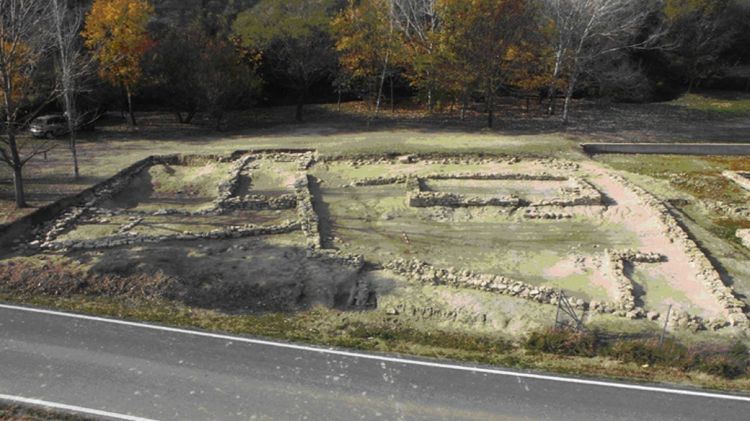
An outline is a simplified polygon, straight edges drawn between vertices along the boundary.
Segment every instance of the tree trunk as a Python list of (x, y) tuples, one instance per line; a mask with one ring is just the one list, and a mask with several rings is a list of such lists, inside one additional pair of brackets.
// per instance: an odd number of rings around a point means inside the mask
[(575, 85), (577, 81), (577, 78), (575, 74), (572, 74), (570, 80), (569, 85), (567, 89), (564, 104), (562, 119), (562, 124), (568, 124), (569, 120), (569, 115), (570, 105), (575, 88)]
[(340, 88), (338, 88), (337, 91), (337, 111), (340, 112), (341, 110), (341, 103), (342, 93)]
[(215, 130), (221, 132), (222, 130), (222, 128), (223, 112), (219, 112), (221, 113), (217, 113), (215, 117)]
[(389, 56), (387, 53), (386, 55), (380, 79), (380, 83), (379, 83), (375, 109), (374, 116), (377, 117), (379, 110), (381, 102), (385, 80), (387, 72), (389, 60)]
[(28, 206), (25, 200), (25, 194), (23, 185), (22, 172), (22, 167), (14, 165), (13, 170), (13, 174), (15, 194), (15, 200), (17, 208), (24, 208)]
[(468, 95), (465, 91), (462, 97), (462, 105), (460, 115), (460, 119), (461, 121), (465, 121), (466, 112), (468, 107)]
[(136, 127), (137, 123), (135, 117), (132, 104), (132, 94), (130, 88), (127, 86), (125, 86), (125, 89), (127, 101), (128, 112), (130, 120), (131, 127)]
[(554, 115), (556, 111), (556, 106), (557, 84), (558, 80), (559, 80), (562, 61), (562, 48), (558, 48), (558, 50), (556, 53), (555, 65), (548, 95), (549, 95), (549, 103), (547, 111), (547, 115)]
[(189, 111), (184, 119), (183, 123), (186, 124), (191, 124), (196, 114), (196, 110), (193, 110)]
[(177, 110), (176, 115), (179, 124), (184, 124), (184, 119), (182, 115), (182, 112), (178, 111)]
[(307, 90), (306, 86), (300, 93), (296, 106), (295, 116), (295, 120), (298, 122), (303, 122), (303, 107), (305, 102)]
[(748, 77), (746, 83), (745, 90), (746, 94), (748, 92), (750, 92), (750, 77)]
[(389, 80), (390, 84), (390, 103), (391, 113), (395, 113), (394, 93), (394, 89), (393, 76), (391, 75)]
[(74, 178), (78, 179), (80, 175), (77, 154), (77, 144), (76, 134), (78, 118), (74, 101), (71, 97), (69, 92), (65, 92), (64, 98), (67, 114), (67, 119), (69, 134), (69, 146), (72, 154), (74, 171)]
[(494, 93), (492, 89), (492, 82), (488, 81), (486, 96), (487, 112), (487, 120), (488, 128), (493, 128), (494, 118)]

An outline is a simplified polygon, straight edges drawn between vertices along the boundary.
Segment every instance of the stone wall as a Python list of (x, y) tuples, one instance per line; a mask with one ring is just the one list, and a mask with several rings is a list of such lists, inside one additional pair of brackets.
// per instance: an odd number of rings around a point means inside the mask
[[(679, 245), (690, 259), (690, 263), (697, 271), (697, 278), (714, 297), (723, 308), (729, 324), (735, 326), (748, 327), (748, 319), (744, 311), (746, 305), (734, 296), (733, 290), (725, 285), (719, 274), (699, 247), (672, 215), (667, 207), (659, 200), (650, 193), (626, 179), (618, 175), (609, 175), (612, 179), (623, 184), (635, 193), (643, 204), (655, 210), (658, 214), (663, 233), (671, 242)], [(716, 320), (711, 323), (719, 326), (722, 321)]]
[(750, 191), (750, 173), (737, 172), (733, 171), (723, 171), (722, 175), (738, 184), (741, 187), (746, 190)]
[(293, 209), (297, 207), (297, 194), (284, 194), (279, 196), (254, 195), (250, 195), (242, 197), (234, 197), (225, 201), (222, 206), (223, 211), (238, 209), (247, 210), (278, 210)]
[[(396, 259), (385, 264), (385, 268), (410, 280), (428, 285), (443, 285), (458, 288), (465, 288), (497, 293), (530, 300), (543, 304), (557, 304), (558, 294), (553, 288), (532, 285), (493, 274), (477, 274), (468, 270), (458, 270), (454, 268), (439, 269), (416, 259), (409, 260), (401, 259)], [(583, 309), (587, 306), (585, 301), (581, 299), (574, 299), (572, 303), (576, 308)]]
[(319, 217), (313, 206), (313, 197), (310, 189), (311, 177), (303, 172), (297, 179), (294, 184), (296, 194), (298, 215), (301, 228), (305, 235), (307, 240), (307, 248), (318, 249), (322, 248), (322, 241), (319, 229)]
[(425, 192), (419, 191), (417, 192), (411, 191), (407, 193), (407, 200), (410, 207), (433, 207), (437, 206), (448, 207), (481, 207), (486, 206), (509, 207), (518, 207), (522, 205), (522, 201), (517, 197), (512, 196), (485, 198), (475, 197), (467, 197), (460, 194), (441, 192)]
[[(664, 261), (666, 257), (657, 253), (643, 253), (631, 250), (619, 251), (605, 250), (605, 263), (607, 266), (608, 272), (614, 281), (617, 295), (615, 301), (612, 305), (616, 310), (623, 313), (619, 315), (634, 319), (643, 317), (648, 314), (641, 308), (636, 306), (633, 281), (626, 274), (626, 265), (636, 263), (656, 263)], [(602, 306), (603, 309), (609, 306)]]
[(750, 248), (750, 229), (741, 229), (736, 232), (736, 235), (742, 242), (746, 247)]
[(272, 226), (258, 226), (251, 224), (239, 226), (230, 226), (221, 230), (215, 230), (203, 233), (182, 233), (159, 236), (138, 235), (131, 232), (127, 232), (93, 240), (71, 240), (47, 242), (40, 245), (42, 249), (63, 251), (70, 250), (90, 250), (142, 244), (149, 244), (172, 241), (185, 241), (231, 239), (258, 236), (289, 233), (301, 229), (299, 221), (288, 221), (285, 223)]

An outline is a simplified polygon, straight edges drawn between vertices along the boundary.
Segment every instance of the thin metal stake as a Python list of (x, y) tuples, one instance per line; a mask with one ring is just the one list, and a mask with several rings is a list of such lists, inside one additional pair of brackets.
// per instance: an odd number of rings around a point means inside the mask
[(659, 341), (659, 348), (663, 345), (666, 333), (668, 323), (670, 314), (671, 314), (672, 304), (670, 304), (667, 311), (663, 328)]

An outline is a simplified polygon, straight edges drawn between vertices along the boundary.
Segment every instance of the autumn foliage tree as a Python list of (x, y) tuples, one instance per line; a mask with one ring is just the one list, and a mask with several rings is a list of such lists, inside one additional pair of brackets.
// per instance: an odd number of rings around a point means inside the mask
[(358, 2), (350, 1), (346, 8), (333, 19), (332, 26), (333, 32), (336, 38), (336, 46), (341, 64), (348, 73), (364, 82), (365, 90), (374, 100), (374, 113), (377, 115), (381, 102), (383, 87), (386, 76), (394, 71), (400, 59), (400, 43), (394, 31), (390, 6), (388, 0), (365, 0)]
[(441, 33), (444, 65), (468, 86), (476, 87), (481, 92), (486, 104), (487, 114), (487, 125), (492, 128), (495, 99), (501, 86), (509, 82), (512, 75), (510, 67), (529, 31), (535, 31), (533, 11), (526, 0), (442, 0), (438, 5), (443, 21)]
[(146, 0), (96, 0), (86, 18), (83, 34), (86, 46), (93, 51), (99, 63), (99, 73), (101, 77), (115, 86), (121, 87), (126, 97), (129, 116), (131, 125), (135, 126), (136, 122), (132, 105), (132, 93), (142, 76), (141, 60), (152, 45), (152, 41), (147, 30), (147, 25), (154, 12), (153, 6)]

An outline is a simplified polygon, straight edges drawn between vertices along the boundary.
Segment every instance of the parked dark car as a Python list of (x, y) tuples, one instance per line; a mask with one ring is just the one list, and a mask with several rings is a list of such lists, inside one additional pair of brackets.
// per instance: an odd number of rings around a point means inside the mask
[(63, 135), (68, 132), (68, 127), (66, 118), (61, 114), (53, 114), (49, 115), (41, 116), (33, 120), (30, 125), (30, 131), (33, 136), (40, 138), (51, 138)]

